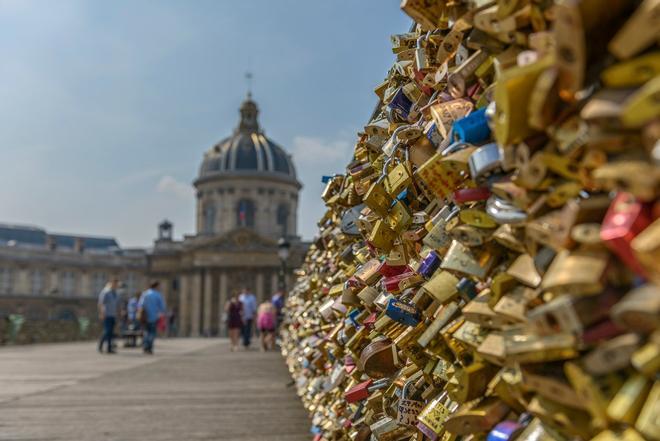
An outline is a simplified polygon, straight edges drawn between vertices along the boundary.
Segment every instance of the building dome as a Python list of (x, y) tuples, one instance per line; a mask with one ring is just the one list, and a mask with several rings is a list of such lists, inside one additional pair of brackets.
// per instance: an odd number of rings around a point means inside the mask
[(201, 235), (224, 235), (239, 229), (249, 229), (263, 237), (275, 240), (281, 237), (297, 238), (297, 209), (299, 192), (302, 186), (298, 181), (291, 156), (281, 147), (265, 136), (258, 123), (258, 107), (249, 94), (240, 107), (240, 120), (232, 135), (218, 143), (205, 153), (198, 177), (194, 182), (197, 200), (196, 207), (197, 233)]
[(258, 175), (260, 177), (269, 177), (298, 183), (294, 166), (290, 155), (281, 147), (265, 136), (258, 123), (258, 107), (249, 94), (247, 98), (240, 107), (241, 120), (231, 136), (222, 140), (205, 153), (200, 169), (198, 181), (205, 181), (224, 176)]

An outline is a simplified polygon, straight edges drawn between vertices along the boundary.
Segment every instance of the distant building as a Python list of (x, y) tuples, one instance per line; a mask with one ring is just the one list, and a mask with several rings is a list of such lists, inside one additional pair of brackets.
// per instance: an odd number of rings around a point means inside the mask
[[(165, 221), (159, 225), (158, 236), (152, 249), (122, 249), (114, 238), (53, 234), (39, 228), (23, 226), (0, 225), (0, 316), (20, 312), (28, 318), (55, 318), (96, 317), (96, 297), (107, 281), (114, 276), (120, 279), (127, 294), (143, 290), (149, 280), (159, 280), (169, 308), (175, 312), (180, 335), (217, 335), (223, 333), (222, 315), (229, 296), (244, 287), (253, 291), (260, 301), (269, 297), (301, 262), (308, 245), (297, 236), (297, 214), (300, 185), (290, 154), (265, 135), (258, 122), (258, 107), (249, 95), (240, 108), (240, 121), (233, 134), (218, 143), (205, 153), (197, 178), (193, 184), (197, 192), (196, 234), (186, 236), (180, 241), (173, 240), (173, 225)], [(287, 275), (283, 278), (276, 242), (283, 237), (291, 244)]]
[(281, 274), (281, 263), (277, 254), (277, 240), (284, 236), (291, 244), (289, 269), (300, 264), (307, 248), (297, 234), (297, 210), (301, 185), (298, 180), (292, 158), (285, 150), (265, 135), (258, 122), (258, 107), (249, 95), (240, 108), (240, 120), (232, 135), (222, 140), (205, 153), (197, 178), (194, 183), (197, 198), (196, 215), (196, 234), (184, 237), (182, 241), (172, 241), (172, 225), (166, 222), (159, 226), (159, 236), (149, 257), (149, 275), (161, 280), (170, 305), (178, 315), (179, 331), (182, 335), (217, 335), (224, 331), (221, 321), (225, 303), (231, 294), (245, 287), (253, 291), (259, 300), (267, 299), (279, 286)]
[(41, 228), (19, 225), (0, 224), (0, 317), (12, 313), (21, 313), (29, 319), (46, 319), (92, 317), (96, 315), (96, 297), (109, 278), (116, 277), (123, 282), (125, 291), (130, 293), (143, 289), (146, 283), (147, 263), (147, 251), (142, 249), (122, 249), (114, 238), (71, 235), (50, 233)]

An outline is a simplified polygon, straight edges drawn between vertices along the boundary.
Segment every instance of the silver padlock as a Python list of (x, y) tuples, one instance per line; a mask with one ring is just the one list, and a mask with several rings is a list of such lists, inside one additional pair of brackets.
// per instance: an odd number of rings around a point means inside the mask
[(343, 233), (350, 236), (359, 236), (360, 232), (357, 224), (357, 220), (360, 215), (360, 213), (366, 206), (365, 204), (361, 204), (356, 206), (345, 212), (342, 218), (340, 227), (342, 232)]
[(398, 424), (409, 426), (413, 426), (417, 424), (417, 417), (426, 404), (420, 400), (414, 400), (409, 398), (409, 389), (411, 386), (421, 375), (421, 372), (418, 372), (420, 375), (415, 375), (406, 381), (402, 389), (402, 393), (397, 405), (397, 420)]
[(499, 224), (517, 224), (525, 222), (527, 219), (528, 214), (527, 213), (511, 203), (492, 194), (487, 201), (486, 206), (486, 212)]
[(472, 179), (478, 183), (483, 181), (493, 172), (500, 169), (502, 164), (502, 151), (497, 143), (489, 143), (479, 148), (472, 153), (469, 158), (469, 168)]
[(396, 128), (390, 137), (382, 148), (383, 153), (388, 157), (392, 157), (393, 154), (396, 150), (400, 143), (398, 139), (398, 134), (402, 131), (411, 126), (407, 125), (403, 125)]
[(426, 42), (431, 32), (427, 32), (426, 34), (419, 37), (417, 41), (415, 52), (415, 61), (416, 69), (421, 72), (425, 72), (430, 69), (430, 65), (426, 51)]

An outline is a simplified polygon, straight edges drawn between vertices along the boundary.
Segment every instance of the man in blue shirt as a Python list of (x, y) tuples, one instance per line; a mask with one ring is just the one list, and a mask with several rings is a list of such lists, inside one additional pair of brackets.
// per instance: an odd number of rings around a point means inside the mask
[(102, 352), (104, 342), (107, 342), (107, 353), (111, 354), (115, 353), (112, 342), (118, 309), (119, 297), (117, 291), (119, 281), (116, 279), (112, 279), (100, 293), (98, 299), (98, 305), (99, 317), (103, 324), (103, 333), (98, 346), (98, 351)]
[(143, 337), (143, 346), (145, 354), (153, 354), (153, 346), (156, 335), (156, 329), (158, 320), (166, 311), (165, 303), (161, 294), (158, 290), (159, 282), (156, 281), (151, 284), (149, 289), (142, 293), (138, 303), (138, 307), (145, 326), (145, 334)]
[(243, 288), (239, 296), (239, 300), (242, 305), (242, 310), (243, 314), (242, 317), (243, 321), (242, 332), (243, 346), (247, 349), (250, 345), (253, 324), (257, 309), (257, 303), (256, 296), (245, 288)]

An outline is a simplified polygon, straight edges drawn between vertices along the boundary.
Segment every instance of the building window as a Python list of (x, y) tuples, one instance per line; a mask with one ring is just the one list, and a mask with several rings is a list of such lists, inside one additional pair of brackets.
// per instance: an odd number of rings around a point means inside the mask
[(11, 294), (13, 285), (13, 273), (12, 268), (6, 267), (0, 267), (0, 294)]
[(126, 288), (126, 295), (131, 296), (140, 290), (138, 283), (137, 277), (135, 273), (127, 273), (125, 282)]
[(253, 201), (249, 199), (241, 199), (237, 206), (237, 226), (243, 227), (254, 228), (255, 224), (255, 206)]
[(288, 233), (289, 205), (285, 204), (280, 204), (277, 209), (276, 219), (280, 232), (281, 236), (286, 236)]
[(30, 272), (31, 289), (31, 294), (36, 296), (38, 295), (42, 295), (44, 291), (44, 271), (36, 269), (38, 270), (34, 270)]
[(76, 274), (71, 271), (62, 271), (59, 275), (59, 280), (60, 294), (64, 296), (69, 297), (76, 295)]
[(85, 293), (92, 295), (98, 295), (104, 288), (108, 280), (108, 275), (104, 272), (94, 272), (92, 275), (92, 293)]
[(203, 233), (213, 233), (214, 229), (216, 214), (216, 209), (214, 205), (208, 202), (203, 209)]

